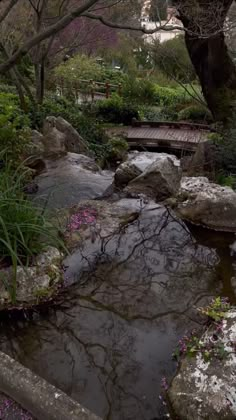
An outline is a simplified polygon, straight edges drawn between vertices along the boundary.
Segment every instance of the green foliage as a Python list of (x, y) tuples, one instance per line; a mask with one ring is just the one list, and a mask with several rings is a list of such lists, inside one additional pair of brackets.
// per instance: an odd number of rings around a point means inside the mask
[[(105, 60), (107, 64), (111, 66), (115, 64), (115, 65), (120, 67), (123, 73), (130, 75), (128, 76), (136, 77), (138, 73), (137, 62), (137, 58), (136, 53), (140, 50), (139, 45), (140, 47), (140, 38), (135, 37), (126, 32), (121, 32), (118, 36), (118, 43), (116, 43), (114, 47), (110, 48), (106, 48), (100, 51)], [(141, 41), (142, 48), (144, 44), (142, 40)]]
[(112, 138), (107, 144), (107, 153), (105, 157), (106, 161), (110, 163), (116, 163), (119, 161), (123, 161), (127, 154), (129, 147), (127, 141), (121, 138)]
[(152, 52), (153, 60), (157, 68), (158, 68), (170, 78), (173, 78), (180, 81), (184, 83), (188, 83), (196, 79), (196, 75), (193, 67), (187, 50), (185, 44), (184, 38), (182, 35), (162, 43), (158, 42), (154, 44)]
[(146, 79), (133, 78), (129, 78), (124, 84), (122, 88), (122, 95), (126, 100), (137, 103), (143, 103), (154, 104), (156, 99), (156, 97), (155, 84), (150, 81)]
[(160, 107), (148, 106), (140, 106), (139, 109), (141, 120), (149, 121), (153, 122), (157, 121), (161, 121), (165, 119), (162, 109)]
[(227, 186), (233, 189), (235, 189), (236, 183), (236, 176), (228, 176), (223, 173), (221, 173), (219, 172), (216, 176), (216, 182), (221, 185), (223, 186)]
[(24, 114), (20, 108), (17, 95), (12, 94), (0, 93), (0, 146), (1, 144), (0, 152), (4, 150), (4, 157), (11, 161), (16, 167), (22, 157), (27, 146), (30, 138), (30, 134), (28, 128), (30, 121), (28, 117)]
[(127, 154), (129, 147), (127, 141), (122, 138), (116, 138), (116, 137), (111, 139), (105, 143), (101, 145), (95, 144), (91, 145), (91, 148), (94, 152), (101, 167), (113, 167), (119, 162), (124, 160)]
[(155, 101), (156, 105), (163, 106), (171, 106), (176, 105), (190, 101), (190, 97), (189, 96), (182, 88), (178, 88), (174, 89), (174, 88), (163, 87), (156, 85), (155, 88)]
[(130, 125), (133, 118), (139, 119), (139, 115), (138, 108), (134, 105), (130, 104), (126, 102), (120, 97), (116, 95), (114, 95), (108, 99), (98, 102), (96, 106), (96, 115), (101, 121), (110, 123), (119, 124)]
[[(91, 85), (90, 81), (101, 83), (108, 83), (111, 85), (122, 85), (128, 77), (121, 71), (103, 66), (97, 63), (96, 59), (88, 57), (85, 55), (77, 55), (56, 68), (54, 76), (54, 85), (62, 87), (63, 93), (68, 99), (75, 99), (77, 92), (90, 93), (91, 91)], [(106, 91), (106, 86), (102, 86), (98, 84), (94, 83), (94, 90), (103, 93)], [(117, 92), (118, 87), (110, 86), (110, 92)], [(87, 80), (90, 83), (86, 83)]]
[(85, 55), (77, 55), (66, 62), (60, 65), (55, 69), (55, 73), (56, 79), (60, 79), (66, 82), (72, 83), (77, 81), (78, 79), (93, 80), (100, 80), (102, 73), (102, 67), (96, 61), (96, 59), (89, 57)]
[(15, 94), (16, 96), (16, 90), (15, 86), (10, 85), (8, 84), (0, 83), (0, 96), (3, 93), (11, 94)]
[(207, 316), (210, 320), (217, 322), (218, 322), (224, 319), (226, 312), (230, 309), (230, 305), (227, 299), (221, 298), (222, 297), (217, 297), (212, 301), (210, 305), (204, 308), (200, 308), (199, 310), (202, 314)]
[(236, 131), (233, 127), (216, 134), (212, 139), (215, 145), (216, 150), (215, 154), (216, 166), (220, 175), (224, 175), (224, 177), (235, 176), (236, 172)]
[(15, 170), (12, 169), (11, 165), (7, 164), (1, 171), (0, 184), (0, 260), (13, 265), (14, 275), (11, 284), (7, 284), (5, 278), (0, 278), (3, 282), (11, 297), (12, 303), (15, 303), (17, 295), (17, 288), (16, 269), (17, 265), (25, 266), (29, 264), (34, 255), (38, 254), (46, 245), (63, 246), (62, 242), (57, 235), (55, 228), (48, 222), (43, 210), (37, 207), (30, 201), (26, 199), (22, 191), (22, 187), (28, 174), (20, 166)]
[(20, 129), (25, 127), (29, 125), (29, 121), (28, 117), (24, 114), (20, 107), (19, 102), (18, 96), (14, 94), (8, 93), (0, 93), (0, 124), (3, 125), (7, 123), (5, 122), (11, 123), (14, 128), (16, 129)]
[(101, 143), (106, 140), (106, 137), (104, 131), (95, 119), (95, 112), (92, 105), (89, 105), (87, 108), (82, 106), (77, 105), (70, 101), (64, 98), (58, 97), (49, 97), (51, 98), (46, 98), (42, 106), (41, 105), (36, 112), (33, 108), (30, 110), (31, 128), (41, 129), (44, 121), (47, 116), (61, 117), (67, 120), (80, 134), (84, 139), (90, 143)]
[[(220, 359), (226, 358), (230, 351), (230, 350), (225, 348), (223, 341), (221, 340), (221, 336), (223, 324), (222, 322), (225, 318), (226, 314), (230, 309), (230, 305), (227, 298), (216, 297), (207, 307), (203, 308), (199, 308), (200, 313), (208, 318), (209, 323), (209, 330), (207, 336), (202, 340), (198, 337), (195, 330), (190, 333), (189, 335), (185, 335), (182, 339), (179, 340), (178, 346), (176, 350), (173, 354), (173, 357), (178, 360), (184, 356), (192, 357), (198, 355), (196, 354), (201, 354), (206, 362), (213, 357)], [(233, 349), (233, 342), (232, 344), (232, 351)]]
[(181, 110), (178, 114), (178, 120), (184, 120), (194, 122), (198, 122), (211, 123), (213, 120), (212, 116), (209, 110), (205, 107), (199, 104), (200, 105), (195, 104), (197, 105), (192, 105), (185, 108)]

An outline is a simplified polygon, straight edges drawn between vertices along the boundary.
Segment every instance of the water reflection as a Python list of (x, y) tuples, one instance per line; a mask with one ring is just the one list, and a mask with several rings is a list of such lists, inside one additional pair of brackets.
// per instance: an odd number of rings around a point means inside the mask
[(105, 419), (120, 420), (135, 420), (159, 418), (163, 415), (163, 408), (159, 399), (161, 376), (171, 376), (176, 366), (170, 357), (179, 337), (186, 331), (202, 323), (195, 309), (213, 296), (219, 294), (230, 295), (231, 299), (236, 298), (231, 280), (234, 274), (234, 256), (230, 254), (229, 245), (235, 238), (227, 235), (220, 244), (214, 239), (213, 243), (209, 243), (198, 229), (191, 229), (171, 215), (167, 209), (158, 207), (146, 207), (138, 219), (121, 229), (113, 236), (101, 237), (97, 235), (96, 240), (86, 242), (67, 262), (69, 266), (66, 273), (67, 279), (75, 284), (70, 288), (70, 292), (62, 296), (59, 308), (50, 309), (46, 314), (34, 314), (33, 319), (3, 326), (1, 334), (1, 350), (13, 355), (26, 365), (72, 396), (84, 405)]

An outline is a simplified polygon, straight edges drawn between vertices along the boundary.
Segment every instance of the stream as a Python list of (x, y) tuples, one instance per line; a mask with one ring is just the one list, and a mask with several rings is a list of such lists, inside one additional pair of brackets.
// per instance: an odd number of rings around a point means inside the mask
[(98, 238), (94, 241), (89, 241), (65, 260), (66, 270), (65, 277), (69, 285), (67, 290), (60, 298), (60, 305), (46, 309), (41, 313), (34, 313), (31, 318), (1, 321), (0, 350), (9, 354), (81, 403), (103, 419), (110, 420), (150, 420), (166, 418), (166, 409), (160, 396), (162, 392), (161, 384), (163, 376), (170, 380), (176, 370), (176, 363), (172, 358), (172, 354), (176, 347), (179, 339), (188, 331), (201, 327), (203, 320), (196, 308), (205, 305), (214, 297), (219, 295), (228, 297), (232, 303), (236, 303), (236, 255), (231, 247), (235, 240), (235, 235), (215, 233), (201, 228), (188, 226), (173, 215), (164, 206), (154, 205), (143, 209), (138, 219), (127, 225), (122, 231), (103, 241)]

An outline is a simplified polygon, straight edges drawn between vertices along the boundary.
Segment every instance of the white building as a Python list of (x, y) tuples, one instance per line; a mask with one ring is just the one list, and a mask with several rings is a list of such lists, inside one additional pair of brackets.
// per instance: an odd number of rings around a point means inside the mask
[(158, 31), (158, 28), (166, 26), (170, 27), (182, 27), (182, 23), (176, 17), (176, 12), (174, 8), (167, 8), (167, 21), (156, 22), (150, 21), (149, 16), (150, 9), (151, 5), (151, 0), (145, 0), (141, 15), (141, 24), (145, 29), (150, 30), (157, 30), (157, 31), (152, 34), (144, 34), (144, 38), (147, 43), (151, 43), (158, 39), (162, 43), (169, 40), (174, 38), (182, 33), (181, 29), (173, 29), (165, 30), (161, 29)]

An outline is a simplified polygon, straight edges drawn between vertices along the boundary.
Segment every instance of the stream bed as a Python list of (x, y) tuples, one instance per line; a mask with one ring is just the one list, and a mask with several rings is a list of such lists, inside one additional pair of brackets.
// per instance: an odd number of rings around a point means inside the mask
[(165, 407), (161, 399), (163, 376), (169, 381), (176, 370), (176, 363), (172, 358), (172, 354), (176, 347), (179, 339), (188, 331), (201, 327), (203, 321), (197, 310), (218, 295), (229, 297), (231, 302), (235, 304), (236, 282), (236, 257), (232, 246), (236, 236), (229, 234), (219, 234), (196, 227), (189, 227), (170, 213), (166, 208), (156, 205), (143, 210), (139, 218), (105, 241), (91, 240), (66, 260), (66, 279), (70, 285), (60, 299), (60, 304), (41, 313), (34, 313), (31, 318), (12, 320), (1, 322), (0, 349), (9, 354), (56, 386), (61, 389), (102, 418), (108, 420), (151, 420), (165, 418)]

